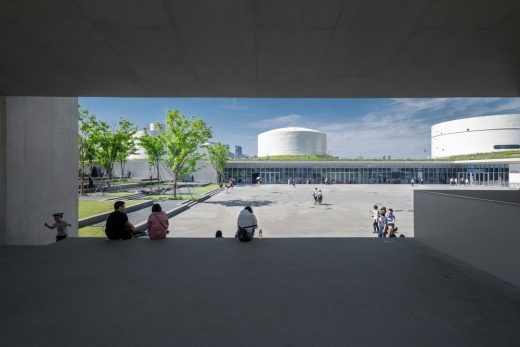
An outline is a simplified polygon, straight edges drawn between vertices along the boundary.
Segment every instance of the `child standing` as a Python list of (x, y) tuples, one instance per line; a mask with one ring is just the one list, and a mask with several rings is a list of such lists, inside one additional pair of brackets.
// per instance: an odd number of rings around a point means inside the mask
[(50, 229), (53, 229), (57, 228), (57, 232), (56, 239), (57, 242), (66, 239), (68, 235), (67, 232), (67, 227), (73, 226), (69, 223), (63, 220), (63, 213), (55, 213), (53, 214), (54, 220), (55, 222), (51, 225), (47, 224), (47, 222), (44, 223), (45, 226)]

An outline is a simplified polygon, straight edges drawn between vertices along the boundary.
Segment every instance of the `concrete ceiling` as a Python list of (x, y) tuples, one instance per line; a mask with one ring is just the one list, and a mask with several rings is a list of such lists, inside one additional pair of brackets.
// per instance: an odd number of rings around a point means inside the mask
[(257, 0), (146, 0), (53, 0), (3, 0), (0, 4), (0, 95), (91, 96), (186, 96), (267, 97), (440, 97), (463, 96), (518, 96), (520, 92), (520, 0), (395, 0)]

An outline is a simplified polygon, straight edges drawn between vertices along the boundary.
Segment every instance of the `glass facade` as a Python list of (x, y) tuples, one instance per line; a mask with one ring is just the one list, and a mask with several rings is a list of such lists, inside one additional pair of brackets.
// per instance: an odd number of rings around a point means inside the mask
[(276, 162), (234, 162), (230, 161), (224, 175), (226, 180), (232, 177), (236, 178), (238, 183), (255, 183), (258, 177), (262, 178), (262, 183), (281, 184), (287, 184), (289, 180), (294, 180), (298, 183), (324, 183), (326, 179), (331, 184), (405, 183), (409, 183), (412, 178), (417, 182), (440, 184), (448, 183), (451, 178), (460, 181), (467, 178), (472, 184), (498, 184), (508, 182), (509, 170), (509, 164), (461, 164), (426, 162), (407, 163), (403, 164), (395, 163), (372, 163), (368, 164), (358, 163), (354, 164), (347, 162), (343, 163), (339, 162), (319, 163), (297, 162), (284, 163)]

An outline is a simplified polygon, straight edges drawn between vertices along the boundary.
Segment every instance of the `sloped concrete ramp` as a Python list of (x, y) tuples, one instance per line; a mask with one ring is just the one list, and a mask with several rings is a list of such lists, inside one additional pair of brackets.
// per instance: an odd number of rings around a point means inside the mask
[(170, 239), (163, 241), (138, 240), (115, 242), (98, 239), (70, 239), (50, 246), (0, 247), (0, 314), (0, 346), (341, 346), (520, 346), (520, 294), (518, 289), (455, 262), (419, 245), (412, 239), (383, 240), (367, 238), (258, 239), (248, 244), (240, 244), (233, 239)]

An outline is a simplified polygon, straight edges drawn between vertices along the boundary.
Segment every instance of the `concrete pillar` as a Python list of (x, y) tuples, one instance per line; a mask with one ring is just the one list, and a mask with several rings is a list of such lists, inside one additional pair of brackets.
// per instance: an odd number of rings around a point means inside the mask
[(43, 227), (44, 222), (52, 223), (53, 212), (65, 212), (64, 219), (73, 225), (69, 230), (69, 235), (77, 237), (78, 183), (77, 109), (78, 103), (77, 98), (53, 97), (0, 97), (0, 244), (27, 245), (42, 245), (54, 242), (56, 232)]

